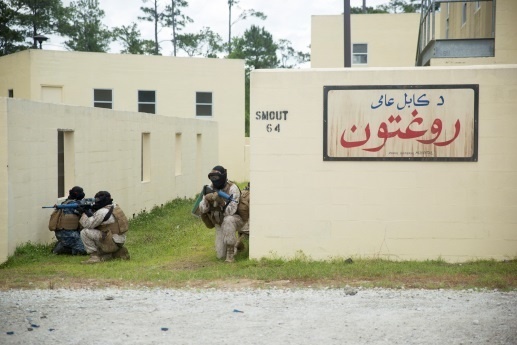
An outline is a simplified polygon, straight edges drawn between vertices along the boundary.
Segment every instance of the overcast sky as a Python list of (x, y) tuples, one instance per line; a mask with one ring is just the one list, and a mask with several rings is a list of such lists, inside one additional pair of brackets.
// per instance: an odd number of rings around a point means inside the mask
[[(232, 18), (237, 18), (242, 11), (252, 9), (263, 12), (267, 17), (265, 21), (252, 18), (236, 23), (232, 28), (232, 36), (240, 35), (252, 24), (262, 26), (273, 35), (274, 40), (286, 39), (292, 42), (293, 47), (300, 51), (309, 52), (311, 15), (335, 15), (343, 13), (344, 0), (240, 0), (232, 10)], [(228, 0), (187, 0), (189, 5), (184, 12), (195, 21), (184, 29), (185, 33), (196, 33), (204, 27), (209, 27), (226, 41), (228, 36)], [(141, 6), (150, 6), (150, 0), (145, 5), (142, 0), (99, 0), (100, 7), (105, 13), (104, 24), (111, 28), (136, 22), (142, 34), (142, 38), (149, 39), (154, 39), (153, 27), (151, 23), (139, 21), (137, 17), (142, 15)], [(165, 41), (161, 45), (163, 55), (171, 55), (170, 31), (164, 29), (159, 34), (159, 39)], [(62, 40), (50, 36), (50, 40), (44, 43), (44, 49), (51, 49), (64, 50)], [(390, 0), (366, 0), (367, 7), (375, 7), (381, 4), (387, 4)], [(362, 0), (350, 0), (351, 7), (362, 7)], [(119, 45), (113, 44), (110, 52), (119, 53), (121, 49)], [(158, 0), (162, 8), (168, 4), (169, 0)], [(69, 4), (70, 0), (62, 0), (65, 5)]]

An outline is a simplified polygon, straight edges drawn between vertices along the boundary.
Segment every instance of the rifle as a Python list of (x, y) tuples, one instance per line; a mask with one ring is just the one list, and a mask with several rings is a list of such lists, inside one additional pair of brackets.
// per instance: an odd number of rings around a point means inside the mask
[(92, 208), (93, 204), (95, 203), (95, 199), (93, 198), (86, 198), (88, 199), (83, 199), (78, 201), (70, 202), (72, 203), (62, 204), (58, 205), (56, 204), (52, 206), (42, 206), (42, 208), (66, 209), (72, 209), (81, 207), (85, 209), (89, 209)]
[(207, 185), (205, 185), (203, 189), (203, 193), (204, 195), (209, 194), (215, 192), (217, 192), (218, 196), (228, 201), (229, 202), (234, 202), (238, 204), (239, 202), (239, 201), (233, 198), (233, 195), (229, 195), (221, 190), (215, 190), (209, 186)]

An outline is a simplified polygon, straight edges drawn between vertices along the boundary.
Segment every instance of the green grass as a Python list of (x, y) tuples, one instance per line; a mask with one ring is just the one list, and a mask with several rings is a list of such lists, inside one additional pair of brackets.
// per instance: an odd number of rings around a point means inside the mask
[(56, 256), (51, 253), (52, 245), (36, 245), (28, 243), (18, 248), (13, 256), (0, 266), (0, 289), (19, 288), (87, 288), (116, 287), (127, 288), (150, 287), (169, 287), (173, 288), (190, 287), (219, 287), (224, 288), (247, 287), (267, 288), (272, 286), (295, 287), (336, 287), (351, 286), (401, 288), (426, 288), (430, 289), (445, 288), (458, 289), (479, 288), (513, 290), (517, 288), (517, 260), (503, 262), (489, 261), (478, 261), (459, 264), (450, 264), (440, 260), (418, 262), (412, 261), (398, 262), (386, 260), (358, 260), (348, 263), (342, 258), (321, 262), (309, 260), (302, 252), (295, 259), (288, 261), (276, 258), (249, 261), (247, 249), (236, 255), (236, 264), (228, 264), (216, 259), (214, 247), (214, 229), (207, 229), (200, 219), (190, 215), (194, 199), (178, 199), (138, 216), (130, 222), (130, 230), (126, 244), (131, 254), (131, 261), (111, 261), (95, 265), (80, 265), (86, 256)]

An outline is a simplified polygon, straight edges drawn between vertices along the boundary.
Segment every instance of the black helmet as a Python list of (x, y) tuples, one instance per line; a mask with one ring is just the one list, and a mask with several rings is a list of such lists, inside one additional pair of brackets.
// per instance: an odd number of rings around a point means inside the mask
[(111, 197), (110, 193), (106, 191), (99, 191), (99, 192), (95, 194), (95, 201), (94, 205), (92, 205), (93, 210), (98, 210), (107, 205), (108, 205), (112, 204), (113, 200)]
[(212, 170), (208, 175), (208, 177), (212, 183), (214, 187), (218, 189), (222, 189), (225, 185), (227, 181), (227, 171), (224, 167), (220, 166), (215, 166)]
[(79, 186), (74, 186), (73, 188), (69, 190), (69, 195), (67, 199), (74, 200), (82, 200), (85, 196), (83, 189)]

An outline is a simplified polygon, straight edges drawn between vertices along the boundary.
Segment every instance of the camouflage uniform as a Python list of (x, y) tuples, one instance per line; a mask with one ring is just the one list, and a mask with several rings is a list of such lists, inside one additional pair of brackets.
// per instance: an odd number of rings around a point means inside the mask
[[(234, 262), (235, 247), (237, 243), (236, 232), (243, 227), (244, 223), (241, 217), (236, 213), (238, 204), (233, 202), (227, 202), (223, 199), (218, 197), (213, 200), (206, 199), (211, 194), (206, 194), (199, 205), (199, 211), (203, 214), (207, 214), (214, 225), (216, 230), (215, 243), (216, 254), (218, 259), (222, 259), (226, 257), (226, 262)], [(240, 196), (240, 191), (237, 185), (227, 181), (221, 189), (227, 194), (232, 196), (234, 200), (239, 200)], [(211, 188), (217, 188), (212, 182)]]
[(83, 243), (81, 239), (79, 230), (58, 230), (54, 233), (58, 241), (53, 250), (54, 254), (62, 254), (81, 255), (85, 255), (86, 251)]
[[(97, 252), (101, 252), (100, 247), (100, 243), (103, 237), (103, 232), (97, 229), (99, 226), (104, 225), (112, 224), (116, 221), (112, 214), (106, 221), (102, 221), (108, 212), (108, 209), (104, 207), (96, 211), (90, 218), (84, 212), (80, 219), (80, 223), (83, 227), (81, 234), (81, 238), (84, 244), (87, 253), (89, 254)], [(113, 241), (121, 247), (125, 242), (126, 238), (126, 234), (113, 234)]]
[[(78, 222), (79, 216), (74, 213), (74, 209), (64, 209), (57, 211), (62, 213), (64, 217), (72, 217), (77, 219), (74, 224), (76, 224), (75, 229), (68, 228), (66, 229), (62, 227), (56, 229), (55, 234), (57, 241), (55, 246), (52, 251), (55, 254), (57, 254), (85, 255), (86, 251), (80, 236), (79, 224)], [(77, 203), (77, 200), (71, 199), (67, 199), (61, 204)], [(71, 225), (69, 221), (67, 225)]]

